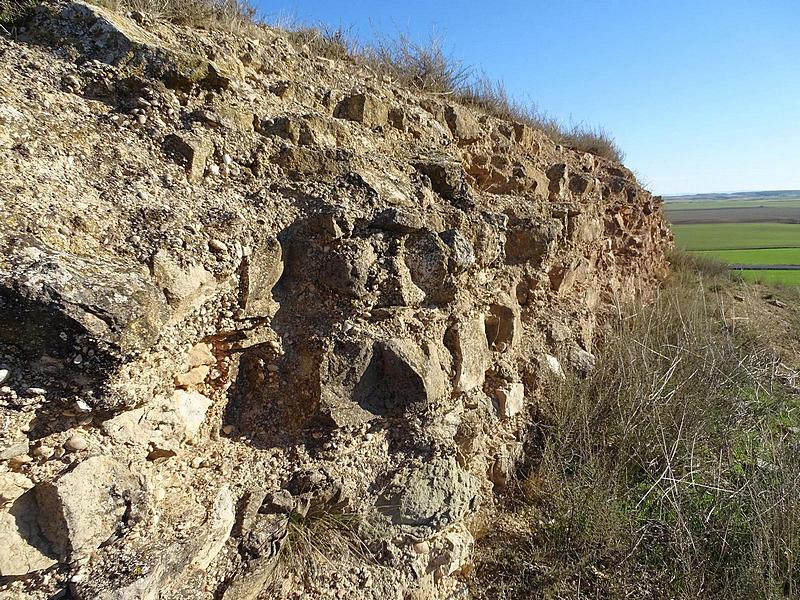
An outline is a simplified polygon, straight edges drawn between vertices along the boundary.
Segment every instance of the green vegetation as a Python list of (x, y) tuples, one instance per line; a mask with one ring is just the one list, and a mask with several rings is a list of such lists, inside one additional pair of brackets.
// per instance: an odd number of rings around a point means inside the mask
[(683, 195), (669, 196), (664, 197), (665, 201), (670, 202), (694, 202), (703, 201), (723, 202), (728, 201), (751, 200), (770, 201), (795, 200), (800, 199), (800, 190), (767, 190), (763, 191), (734, 192), (730, 193), (710, 193)]
[(771, 248), (765, 249), (725, 250), (714, 250), (700, 251), (704, 255), (710, 255), (729, 264), (756, 265), (800, 265), (800, 248)]
[(705, 224), (677, 225), (673, 227), (677, 245), (681, 248), (687, 250), (718, 250), (758, 248), (781, 248), (800, 247), (800, 225), (771, 223), (721, 223), (719, 224)]
[[(713, 261), (677, 256), (677, 273), (653, 303), (627, 306), (609, 327), (594, 369), (586, 377), (569, 372), (565, 381), (554, 380), (541, 402), (534, 446), (527, 452), (530, 461), (508, 493), (499, 518), (478, 541), (476, 566), (470, 582), (473, 594), (479, 599), (556, 598), (647, 598), (745, 600), (796, 598), (800, 592), (800, 452), (800, 396), (780, 377), (780, 360), (771, 349), (773, 342), (796, 337), (800, 324), (797, 309), (800, 297), (792, 296), (792, 308), (781, 310), (781, 323), (755, 291), (722, 275)], [(687, 270), (689, 266), (701, 266), (701, 272)], [(735, 319), (734, 305), (744, 319)]]
[(792, 286), (800, 286), (800, 270), (744, 270), (736, 272), (740, 277), (747, 281), (769, 284), (780, 284)]

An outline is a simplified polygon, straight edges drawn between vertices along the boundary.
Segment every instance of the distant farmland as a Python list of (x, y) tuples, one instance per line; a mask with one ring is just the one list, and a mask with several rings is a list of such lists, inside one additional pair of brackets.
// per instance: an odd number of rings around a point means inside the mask
[(722, 223), (718, 224), (692, 224), (688, 225), (672, 224), (678, 246), (687, 250), (722, 250), (776, 248), (791, 248), (800, 247), (800, 225), (765, 223)]
[[(800, 191), (756, 192), (740, 194), (716, 194), (665, 199), (665, 211), (673, 226), (677, 246), (699, 254), (715, 256), (728, 264), (744, 267), (740, 272), (744, 278), (752, 281), (779, 282), (791, 285), (800, 285)], [(791, 270), (794, 264), (798, 269)]]
[(699, 208), (682, 209), (676, 210), (672, 207), (668, 210), (670, 219), (673, 224), (731, 223), (777, 223), (800, 224), (800, 206), (795, 207), (787, 206), (776, 207), (760, 206), (756, 207)]

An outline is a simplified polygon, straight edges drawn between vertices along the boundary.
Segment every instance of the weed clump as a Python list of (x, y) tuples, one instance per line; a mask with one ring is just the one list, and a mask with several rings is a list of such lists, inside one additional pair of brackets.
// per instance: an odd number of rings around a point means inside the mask
[(537, 437), (542, 442), (530, 453), (529, 473), (518, 481), (495, 528), (480, 541), (473, 587), (477, 598), (624, 597), (751, 599), (797, 597), (800, 573), (797, 557), (800, 552), (800, 399), (778, 357), (761, 343), (757, 333), (740, 324), (729, 308), (731, 280), (704, 262), (688, 266), (685, 259), (680, 272), (652, 303), (627, 306), (610, 327), (594, 369), (585, 377), (572, 373), (564, 381), (554, 380), (543, 399)]
[(24, 21), (32, 14), (34, 9), (40, 2), (36, 0), (0, 0), (0, 29), (8, 33), (12, 29)]

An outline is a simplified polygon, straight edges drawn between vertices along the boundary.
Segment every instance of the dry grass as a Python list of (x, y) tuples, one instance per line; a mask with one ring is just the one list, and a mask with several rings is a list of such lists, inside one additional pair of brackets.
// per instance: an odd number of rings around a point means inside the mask
[[(502, 119), (524, 123), (545, 132), (556, 142), (573, 149), (592, 153), (621, 163), (624, 155), (611, 136), (602, 129), (581, 124), (568, 127), (539, 112), (533, 104), (524, 104), (511, 100), (502, 84), (486, 78), (445, 51), (439, 38), (432, 36), (424, 43), (415, 42), (410, 36), (401, 33), (394, 37), (382, 36), (369, 45), (358, 45), (348, 29), (303, 24), (282, 18), (272, 25), (284, 30), (296, 46), (330, 59), (346, 60), (367, 66), (377, 73), (393, 78), (398, 84), (427, 93), (449, 96), (456, 101)], [(262, 23), (251, 0), (89, 0), (117, 11), (137, 11), (156, 19), (199, 28), (220, 29), (237, 32), (258, 28)], [(7, 30), (25, 17), (38, 2), (34, 0), (0, 0), (0, 26)]]
[(277, 597), (281, 588), (287, 580), (295, 582), (301, 586), (313, 589), (323, 574), (346, 568), (356, 562), (364, 564), (373, 561), (372, 555), (360, 537), (359, 531), (362, 521), (361, 516), (333, 510), (317, 510), (304, 515), (294, 512), (289, 516), (285, 535), (264, 592), (273, 594)]
[(624, 161), (624, 154), (609, 133), (601, 128), (580, 124), (566, 127), (555, 119), (539, 111), (533, 103), (523, 104), (515, 101), (510, 98), (502, 82), (492, 80), (484, 76), (468, 78), (460, 87), (456, 88), (455, 97), (461, 103), (502, 119), (524, 123), (547, 134), (552, 140), (573, 149), (587, 152), (619, 162)]
[(417, 43), (404, 33), (393, 38), (387, 37), (379, 38), (375, 43), (362, 49), (360, 58), (380, 74), (388, 75), (401, 85), (429, 93), (449, 95), (469, 84), (471, 69), (467, 67), (444, 51), (441, 41), (435, 37), (430, 37), (426, 43)]
[(145, 14), (154, 19), (197, 28), (218, 29), (235, 32), (240, 32), (258, 26), (257, 9), (247, 0), (89, 0), (99, 5), (119, 12), (136, 11)]
[(394, 37), (382, 36), (366, 46), (356, 43), (348, 30), (305, 25), (283, 19), (274, 25), (288, 32), (291, 40), (300, 48), (304, 48), (317, 55), (328, 58), (349, 60), (368, 67), (377, 74), (390, 77), (398, 84), (425, 93), (450, 97), (455, 101), (501, 119), (524, 123), (544, 132), (556, 142), (576, 150), (588, 152), (619, 162), (624, 159), (624, 153), (604, 129), (581, 124), (566, 126), (537, 110), (536, 105), (516, 102), (509, 97), (502, 82), (495, 82), (446, 52), (440, 38), (433, 36), (423, 43), (416, 42), (408, 35), (400, 33)]
[(733, 284), (722, 275), (682, 271), (652, 305), (627, 307), (613, 326), (594, 370), (585, 379), (571, 373), (564, 382), (553, 383), (541, 407), (541, 446), (532, 455), (529, 475), (520, 480), (496, 529), (480, 542), (474, 588), (477, 598), (621, 598), (626, 597), (747, 599), (797, 597), (800, 574), (797, 558), (800, 548), (800, 395), (787, 385), (778, 358), (758, 341), (757, 335), (734, 320), (726, 291)]

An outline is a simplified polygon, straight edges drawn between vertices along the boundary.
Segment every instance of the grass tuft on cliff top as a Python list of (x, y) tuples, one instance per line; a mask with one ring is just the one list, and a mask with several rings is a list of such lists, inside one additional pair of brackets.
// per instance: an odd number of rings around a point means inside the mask
[[(534, 447), (528, 452), (528, 463), (504, 498), (497, 520), (478, 542), (475, 570), (470, 581), (476, 599), (557, 598), (650, 598), (744, 600), (800, 597), (800, 389), (798, 383), (797, 334), (800, 330), (800, 293), (752, 286), (730, 279), (721, 263), (680, 254), (673, 257), (674, 275), (653, 303), (624, 306), (610, 326), (593, 371), (584, 377), (569, 372), (565, 380), (552, 381), (541, 403)], [(772, 303), (781, 295), (783, 308)]]
[(557, 143), (579, 151), (587, 152), (621, 163), (624, 159), (624, 154), (611, 135), (602, 128), (581, 124), (566, 126), (539, 111), (535, 105), (516, 102), (510, 98), (502, 82), (492, 80), (445, 52), (438, 38), (432, 37), (424, 43), (416, 42), (402, 33), (394, 37), (382, 36), (370, 45), (358, 46), (344, 30), (284, 25), (296, 41), (322, 56), (337, 59), (346, 58), (368, 66), (377, 73), (388, 76), (401, 85), (427, 93), (451, 98), (456, 102), (504, 120), (520, 122), (542, 131)]

